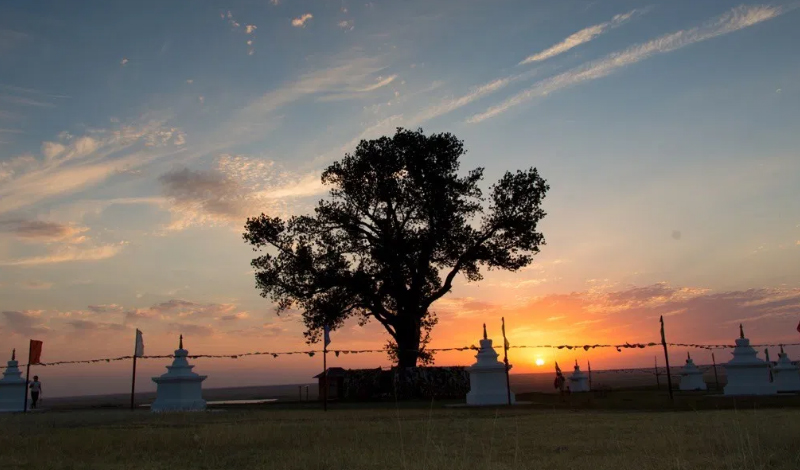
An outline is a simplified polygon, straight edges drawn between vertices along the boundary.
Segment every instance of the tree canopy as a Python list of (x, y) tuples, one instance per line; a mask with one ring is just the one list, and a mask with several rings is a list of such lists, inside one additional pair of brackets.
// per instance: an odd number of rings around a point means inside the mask
[(546, 215), (541, 206), (549, 187), (534, 168), (507, 173), (491, 187), (488, 199), (478, 187), (483, 178), (483, 167), (459, 175), (460, 159), (465, 153), (463, 142), (448, 132), (426, 136), (421, 129), (414, 131), (398, 128), (394, 136), (359, 142), (355, 152), (332, 164), (322, 174), (322, 183), (330, 187), (328, 198), (319, 201), (313, 214), (282, 219), (264, 214), (247, 220), (243, 237), (257, 251), (268, 248), (252, 261), (259, 293), (277, 304), (278, 313), (292, 308), (302, 311), (308, 343), (318, 342), (325, 324), (335, 331), (349, 318), (358, 318), (362, 325), (371, 319), (378, 321), (391, 337), (389, 348), (401, 367), (408, 367), (430, 358), (424, 347), (437, 320), (431, 306), (450, 291), (459, 273), (469, 282), (482, 280), (481, 268), (515, 271), (530, 264), (545, 241), (536, 224)]

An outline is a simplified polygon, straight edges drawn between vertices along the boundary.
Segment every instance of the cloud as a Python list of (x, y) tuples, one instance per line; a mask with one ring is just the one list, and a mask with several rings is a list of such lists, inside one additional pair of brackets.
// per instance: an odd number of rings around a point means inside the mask
[(193, 84), (194, 79), (193, 81), (193, 79), (188, 79), (187, 78), (186, 83), (190, 85)]
[(113, 257), (120, 253), (125, 243), (124, 241), (118, 244), (111, 244), (92, 247), (82, 247), (71, 245), (56, 248), (46, 255), (18, 259), (7, 261), (0, 261), (0, 266), (20, 266), (24, 267), (80, 261), (96, 261), (108, 259)]
[(358, 90), (356, 91), (362, 92), (366, 92), (373, 91), (377, 89), (381, 88), (393, 82), (397, 77), (397, 75), (391, 75), (391, 76), (381, 79), (376, 83), (367, 87)]
[(91, 130), (87, 135), (75, 137), (63, 132), (57, 142), (43, 142), (42, 147), (45, 159), (39, 160), (27, 154), (0, 165), (0, 180), (4, 181), (0, 188), (0, 214), (18, 210), (46, 200), (64, 196), (102, 183), (110, 176), (135, 169), (155, 160), (182, 152), (185, 137), (180, 130), (163, 126), (160, 121), (151, 121), (139, 126), (121, 125), (116, 128)]
[(2, 315), (4, 318), (6, 328), (13, 334), (27, 335), (30, 336), (48, 333), (49, 329), (41, 323), (41, 317), (42, 311), (30, 310), (24, 311), (3, 311)]
[(87, 232), (89, 229), (85, 227), (79, 227), (59, 223), (36, 220), (13, 219), (11, 220), (0, 220), (0, 232), (8, 232), (13, 234), (19, 239), (27, 242), (46, 243), (59, 242), (75, 244), (85, 242), (88, 238), (80, 234)]
[(219, 320), (224, 321), (235, 321), (247, 319), (249, 316), (247, 312), (237, 312), (239, 313), (235, 313), (224, 315), (220, 317), (219, 316)]
[(200, 336), (202, 337), (214, 335), (214, 330), (210, 326), (182, 323), (172, 323), (167, 326), (169, 333), (175, 333), (192, 336)]
[(560, 90), (583, 82), (605, 77), (622, 68), (639, 62), (655, 55), (671, 52), (693, 44), (743, 29), (774, 18), (789, 10), (785, 8), (766, 6), (740, 6), (709, 22), (704, 25), (686, 30), (681, 30), (609, 55), (602, 59), (596, 60), (541, 81), (482, 113), (477, 114), (468, 119), (468, 123), (478, 123), (496, 116), (516, 106), (535, 98), (543, 97)]
[(313, 15), (309, 13), (305, 13), (299, 17), (293, 19), (291, 23), (293, 26), (298, 27), (305, 27), (306, 22), (312, 19)]
[[(213, 318), (242, 320), (248, 318), (248, 312), (238, 311), (237, 305), (228, 303), (209, 303), (205, 304), (179, 299), (172, 299), (168, 301), (156, 304), (144, 309), (138, 308), (125, 311), (124, 317), (126, 322), (156, 320), (174, 323), (178, 320), (185, 321), (191, 319), (209, 319)], [(113, 311), (121, 311), (120, 307)]]
[(466, 94), (460, 97), (445, 100), (438, 104), (426, 108), (422, 111), (412, 118), (410, 126), (444, 115), (469, 104), (483, 97), (496, 92), (504, 88), (513, 82), (532, 75), (531, 73), (497, 79), (482, 85), (475, 87)]
[(339, 27), (347, 31), (352, 31), (354, 28), (354, 21), (352, 20), (343, 20), (338, 23)]
[(257, 28), (257, 26), (255, 25), (246, 25), (245, 28), (245, 32), (246, 34), (250, 34), (254, 33)]
[(218, 160), (217, 168), (211, 171), (197, 171), (186, 168), (169, 172), (159, 178), (164, 195), (170, 203), (173, 219), (170, 229), (179, 230), (194, 225), (214, 225), (243, 224), (247, 217), (253, 216), (264, 211), (283, 214), (288, 200), (320, 194), (324, 192), (318, 173), (299, 175), (283, 171), (272, 161), (248, 158), (241, 156), (222, 155)]
[(130, 61), (126, 58), (123, 58), (120, 63), (123, 67), (124, 66)]
[(76, 330), (85, 331), (105, 331), (109, 330), (118, 331), (124, 331), (128, 329), (125, 325), (114, 323), (100, 322), (88, 320), (71, 320), (66, 323)]
[(269, 0), (271, 4), (276, 6), (279, 5), (280, 1), (281, 0)]
[(221, 146), (240, 144), (251, 138), (262, 138), (265, 131), (273, 129), (278, 126), (283, 117), (278, 113), (288, 106), (304, 99), (315, 97), (321, 100), (337, 100), (364, 97), (364, 93), (357, 93), (358, 89), (374, 84), (374, 75), (385, 69), (380, 60), (372, 57), (364, 57), (360, 49), (328, 59), (333, 65), (312, 70), (288, 81), (283, 85), (266, 93), (234, 113), (220, 132), (224, 137)]
[(94, 313), (119, 313), (125, 310), (121, 306), (114, 304), (109, 304), (107, 305), (90, 305), (86, 308), (90, 311)]
[(548, 59), (563, 53), (580, 45), (589, 42), (598, 36), (625, 23), (633, 17), (637, 12), (637, 10), (633, 10), (627, 13), (615, 15), (612, 20), (589, 27), (572, 34), (561, 42), (545, 50), (530, 56), (519, 63), (519, 65), (523, 65)]
[(53, 285), (52, 283), (39, 281), (27, 281), (23, 282), (19, 282), (15, 284), (18, 288), (32, 290), (45, 290), (50, 289)]
[(488, 302), (469, 297), (444, 297), (434, 304), (434, 310), (438, 315), (456, 318), (478, 316), (495, 306)]

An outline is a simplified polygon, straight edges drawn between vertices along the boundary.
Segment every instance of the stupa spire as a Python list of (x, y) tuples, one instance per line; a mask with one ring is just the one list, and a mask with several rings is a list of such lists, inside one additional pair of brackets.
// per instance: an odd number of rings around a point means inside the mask
[(179, 349), (183, 349), (183, 337), (181, 333), (179, 340)]
[(486, 325), (484, 322), (483, 327), (483, 339), (486, 340), (488, 339), (486, 327)]
[(12, 349), (12, 357), (11, 359), (12, 361), (16, 360), (15, 357), (15, 349), (16, 348)]
[(575, 363), (575, 367), (578, 367), (578, 362), (576, 358)]
[(740, 339), (744, 339), (745, 337), (743, 330), (743, 327), (741, 323), (740, 324)]
[(783, 345), (780, 345), (780, 350), (781, 354), (784, 354), (784, 349)]

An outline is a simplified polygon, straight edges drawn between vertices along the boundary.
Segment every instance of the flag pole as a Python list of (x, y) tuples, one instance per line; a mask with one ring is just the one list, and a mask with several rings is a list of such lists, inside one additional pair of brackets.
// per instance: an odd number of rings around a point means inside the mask
[(509, 372), (508, 349), (508, 342), (506, 338), (504, 317), (501, 318), (502, 324), (502, 331), (504, 343), (504, 359), (506, 380), (507, 394), (507, 402), (510, 407), (511, 403), (510, 381)]
[(135, 409), (135, 392), (136, 372), (137, 356), (136, 345), (133, 356), (132, 377), (131, 393), (130, 402), (130, 409), (133, 410)]
[(667, 375), (667, 381), (669, 392), (670, 399), (673, 403), (674, 401), (672, 386), (671, 374), (669, 362), (668, 349), (665, 337), (664, 322), (662, 315), (660, 318), (661, 330), (660, 328), (662, 344), (664, 349)]
[(24, 398), (24, 406), (23, 411), (25, 414), (28, 410), (28, 394), (29, 380), (31, 351), (32, 345), (32, 340), (30, 340), (29, 347), (29, 354), (28, 359), (26, 367), (26, 377), (24, 393), (25, 393)]
[(715, 389), (718, 390), (720, 389), (717, 371), (717, 369), (714, 352), (712, 352), (712, 361), (715, 378)]

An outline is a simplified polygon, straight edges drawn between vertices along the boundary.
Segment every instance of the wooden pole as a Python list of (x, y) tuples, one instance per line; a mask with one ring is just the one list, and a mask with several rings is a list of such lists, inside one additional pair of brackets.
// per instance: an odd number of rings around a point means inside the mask
[(28, 395), (29, 379), (30, 367), (31, 349), (32, 343), (29, 343), (29, 358), (27, 362), (26, 369), (26, 376), (24, 394), (24, 407), (23, 411), (25, 414), (28, 410)]
[(671, 374), (669, 362), (668, 349), (665, 337), (664, 323), (663, 316), (660, 317), (661, 331), (661, 335), (662, 343), (664, 350), (666, 366), (667, 374), (667, 380), (669, 391), (670, 400), (674, 402), (673, 392), (672, 385)]
[(329, 387), (328, 383), (327, 356), (327, 346), (325, 346), (323, 350), (323, 370), (324, 368), (323, 375), (323, 407), (324, 411), (327, 411), (328, 391), (328, 387)]
[(768, 348), (765, 348), (765, 353), (766, 361), (769, 367), (769, 372), (770, 382), (773, 382), (773, 378), (772, 365), (769, 357), (769, 353)]
[(130, 409), (135, 411), (135, 392), (136, 370), (137, 358), (136, 351), (134, 351), (133, 359), (132, 374), (131, 396), (130, 401)]
[(592, 385), (592, 374), (590, 361), (587, 360), (588, 367), (588, 371), (589, 381), (590, 390), (593, 390)]
[(718, 377), (717, 370), (714, 353), (712, 351), (712, 363), (714, 372), (715, 380), (715, 390), (719, 390), (720, 389)]
[(657, 384), (657, 390), (660, 390), (660, 381), (657, 363), (657, 356), (654, 356), (654, 368)]
[(502, 331), (504, 343), (504, 359), (506, 380), (507, 392), (507, 403), (509, 406), (513, 403), (511, 402), (510, 381), (509, 371), (508, 350), (508, 343), (506, 339), (505, 328), (504, 317), (501, 318), (502, 324)]

